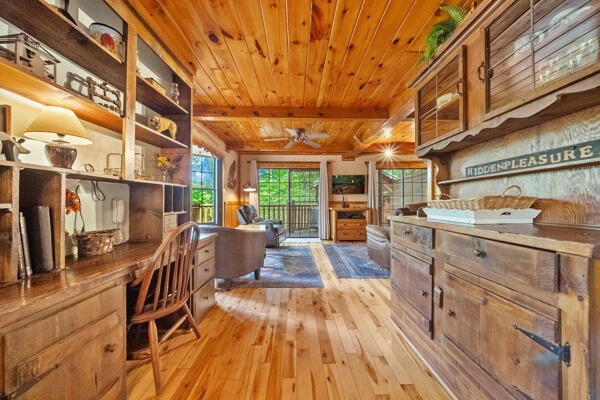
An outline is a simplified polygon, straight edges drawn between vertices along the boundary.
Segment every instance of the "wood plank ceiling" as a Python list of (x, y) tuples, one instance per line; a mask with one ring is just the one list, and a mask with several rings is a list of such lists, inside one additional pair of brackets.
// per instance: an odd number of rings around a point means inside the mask
[[(435, 22), (449, 17), (439, 10), (440, 5), (459, 5), (469, 8), (473, 0), (178, 0), (129, 0), (130, 4), (171, 52), (194, 76), (194, 121), (197, 133), (207, 129), (224, 141), (228, 148), (240, 152), (266, 152), (292, 154), (341, 154), (349, 159), (363, 153), (379, 152), (386, 147), (395, 147), (397, 153), (410, 154), (414, 152), (414, 121), (408, 117), (413, 111), (413, 91), (406, 87), (424, 65), (414, 66), (423, 48), (423, 38)], [(321, 145), (316, 149), (302, 142), (287, 146), (290, 135), (285, 128), (304, 129), (306, 134), (326, 133), (329, 137), (313, 139)]]

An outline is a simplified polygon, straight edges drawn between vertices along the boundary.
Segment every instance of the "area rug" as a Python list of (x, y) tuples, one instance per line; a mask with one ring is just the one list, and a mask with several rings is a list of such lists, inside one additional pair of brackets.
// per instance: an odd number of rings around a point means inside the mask
[(389, 269), (383, 267), (371, 260), (368, 256), (366, 244), (323, 244), (330, 261), (338, 278), (390, 278), (390, 273)]
[[(259, 281), (254, 279), (254, 272), (239, 278), (233, 279), (231, 288), (241, 287), (262, 288), (292, 288), (315, 287), (324, 287), (310, 247), (306, 246), (282, 246), (275, 248), (266, 248), (266, 255), (263, 268), (261, 269)], [(225, 285), (223, 280), (217, 280), (217, 288), (224, 289)]]

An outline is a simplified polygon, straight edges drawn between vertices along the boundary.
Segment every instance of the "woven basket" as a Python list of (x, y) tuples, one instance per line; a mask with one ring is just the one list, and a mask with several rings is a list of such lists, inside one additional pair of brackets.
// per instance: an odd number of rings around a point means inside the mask
[[(517, 185), (513, 185), (506, 188), (501, 195), (485, 196), (476, 198), (437, 200), (432, 200), (427, 202), (428, 207), (432, 208), (445, 209), (473, 210), (488, 209), (500, 209), (504, 208), (521, 209), (529, 208), (538, 199), (535, 197), (521, 195), (522, 191), (521, 187)], [(514, 189), (517, 191), (517, 195), (508, 195), (507, 192)]]
[(85, 232), (75, 235), (77, 241), (78, 255), (81, 256), (90, 256), (104, 254), (113, 250), (114, 237), (116, 236), (118, 229), (110, 229), (106, 230)]

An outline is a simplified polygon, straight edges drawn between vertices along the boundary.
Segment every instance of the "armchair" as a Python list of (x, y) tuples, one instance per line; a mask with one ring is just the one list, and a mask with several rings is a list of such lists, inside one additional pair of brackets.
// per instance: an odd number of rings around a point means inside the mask
[(263, 231), (253, 231), (228, 228), (220, 226), (204, 224), (200, 226), (202, 233), (216, 233), (217, 235), (215, 242), (215, 278), (221, 279), (225, 279), (225, 287), (229, 289), (233, 278), (244, 276), (253, 271), (257, 281), (260, 276), (260, 270), (264, 264), (266, 242), (265, 235)]
[(391, 255), (389, 229), (371, 224), (366, 226), (367, 236), (367, 252), (371, 260), (386, 268), (390, 268)]
[(282, 221), (279, 219), (265, 219), (259, 216), (254, 205), (250, 204), (245, 205), (241, 205), (239, 209), (236, 212), (238, 219), (239, 225), (256, 224), (266, 225), (265, 226), (266, 247), (278, 247), (286, 238), (287, 233)]

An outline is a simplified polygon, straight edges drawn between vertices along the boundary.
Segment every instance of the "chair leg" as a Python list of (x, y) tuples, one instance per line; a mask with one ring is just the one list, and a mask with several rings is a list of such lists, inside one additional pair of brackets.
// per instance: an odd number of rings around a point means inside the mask
[(197, 338), (200, 338), (200, 333), (195, 321), (187, 304), (184, 304), (183, 308), (187, 316), (188, 323), (189, 323)]
[(162, 390), (160, 375), (160, 364), (159, 351), (158, 334), (156, 324), (154, 320), (148, 321), (148, 335), (151, 357), (153, 369), (155, 385), (156, 395), (160, 394)]
[(259, 280), (260, 276), (260, 269), (258, 269), (254, 271), (255, 280)]

